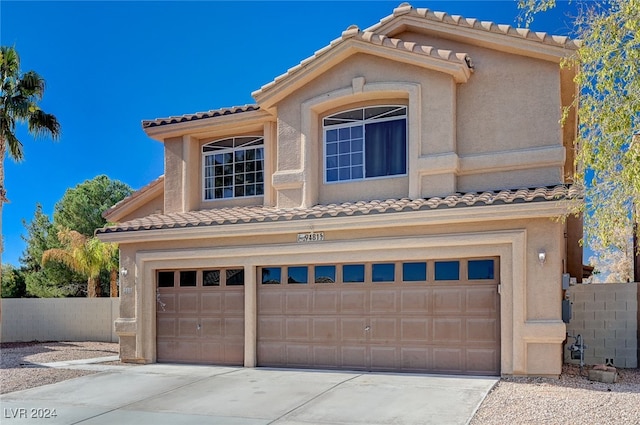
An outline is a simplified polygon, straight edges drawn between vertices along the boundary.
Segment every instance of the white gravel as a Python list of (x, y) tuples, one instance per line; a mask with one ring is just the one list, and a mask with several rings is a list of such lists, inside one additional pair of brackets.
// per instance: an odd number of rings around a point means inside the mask
[[(560, 379), (540, 378), (503, 378), (488, 395), (476, 413), (469, 425), (528, 424), (572, 424), (599, 425), (640, 424), (640, 369), (619, 369), (619, 382), (608, 384), (588, 381), (586, 370), (581, 373), (578, 367), (565, 365)], [(90, 342), (51, 342), (47, 343), (0, 343), (0, 393), (7, 393), (57, 382), (97, 372), (88, 370), (52, 368), (32, 365), (35, 363), (46, 363), (118, 355), (118, 343)], [(109, 365), (124, 365), (118, 362), (108, 362)]]
[(49, 342), (33, 343), (0, 343), (0, 394), (17, 391), (53, 383), (97, 372), (87, 370), (52, 368), (37, 365), (33, 363), (48, 363), (69, 360), (75, 360), (118, 355), (118, 344), (102, 342)]
[(469, 425), (528, 424), (564, 424), (605, 425), (609, 424), (622, 425), (640, 424), (640, 369), (618, 369), (618, 382), (611, 384), (588, 381), (586, 368), (582, 375), (578, 367), (565, 365), (560, 379), (540, 378), (503, 378), (486, 398)]

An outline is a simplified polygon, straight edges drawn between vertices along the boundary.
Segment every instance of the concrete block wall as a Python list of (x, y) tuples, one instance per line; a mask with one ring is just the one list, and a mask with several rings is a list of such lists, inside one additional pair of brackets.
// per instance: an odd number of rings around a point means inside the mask
[(119, 298), (59, 298), (37, 299), (0, 299), (2, 312), (1, 333), (1, 342), (34, 341), (92, 341), (119, 342), (114, 330), (114, 322), (119, 313)]
[[(571, 286), (567, 292), (572, 305), (572, 315), (571, 320), (567, 327), (567, 332), (574, 336), (581, 334), (587, 347), (585, 351), (585, 363), (589, 365), (602, 364), (608, 359), (613, 359), (614, 366), (624, 368), (638, 368), (638, 283), (619, 284), (588, 284)], [(580, 360), (571, 360), (569, 352), (566, 348), (574, 342), (574, 338), (568, 338), (564, 352), (564, 362), (578, 364)]]

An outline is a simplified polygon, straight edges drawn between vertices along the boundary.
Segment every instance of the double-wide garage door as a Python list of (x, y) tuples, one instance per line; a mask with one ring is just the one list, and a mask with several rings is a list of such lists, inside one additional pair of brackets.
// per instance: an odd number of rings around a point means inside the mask
[(267, 267), (259, 269), (258, 294), (258, 364), (264, 366), (331, 368), (358, 370), (401, 371), (471, 374), (500, 374), (500, 333), (498, 282), (498, 258), (442, 261), (403, 262)]

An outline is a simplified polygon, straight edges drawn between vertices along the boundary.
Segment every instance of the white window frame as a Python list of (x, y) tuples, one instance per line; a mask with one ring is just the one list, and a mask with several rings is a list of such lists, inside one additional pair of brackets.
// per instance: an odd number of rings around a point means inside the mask
[[(408, 176), (409, 160), (408, 109), (407, 105), (383, 104), (379, 104), (338, 111), (322, 119), (323, 145), (323, 156), (322, 160), (323, 180), (324, 184), (335, 184), (394, 178)], [(366, 124), (377, 122), (394, 121), (400, 119), (404, 119), (405, 125), (405, 173), (372, 177), (366, 177)], [(341, 179), (329, 181), (327, 178), (327, 155), (327, 131), (335, 129), (337, 130), (354, 127), (358, 124), (362, 126), (362, 178)], [(337, 115), (359, 110), (363, 110), (363, 119), (354, 119), (348, 122), (341, 124), (325, 125), (326, 120), (333, 119)], [(396, 111), (404, 108), (404, 115), (396, 115), (388, 117), (383, 116), (393, 111), (382, 113), (383, 117), (376, 116), (369, 118), (364, 118), (364, 111), (371, 108), (397, 108)], [(340, 168), (339, 163), (336, 169)], [(339, 162), (339, 152), (337, 156)], [(349, 119), (343, 119), (345, 122)]]
[[(260, 135), (247, 135), (222, 138), (205, 144), (201, 147), (202, 165), (202, 200), (206, 202), (260, 197), (264, 196), (265, 183), (264, 156), (264, 136)], [(253, 160), (256, 162), (260, 161), (262, 164), (261, 170), (254, 170), (255, 174), (262, 173), (262, 182), (255, 181), (256, 189), (256, 193), (258, 185), (262, 186), (262, 193), (251, 195), (242, 195), (236, 196), (236, 166), (235, 153), (241, 151), (256, 150), (261, 149), (261, 158)], [(207, 187), (207, 157), (228, 153), (234, 154), (232, 175), (231, 173), (233, 193), (231, 197), (227, 197), (215, 198), (215, 192), (217, 188), (215, 185), (215, 164), (208, 166), (213, 168), (214, 174), (209, 177), (213, 183), (212, 187)], [(213, 190), (213, 197), (207, 198), (207, 190)], [(232, 146), (215, 146), (223, 142), (230, 143)], [(247, 183), (242, 183), (246, 187)], [(223, 190), (227, 186), (222, 186)]]

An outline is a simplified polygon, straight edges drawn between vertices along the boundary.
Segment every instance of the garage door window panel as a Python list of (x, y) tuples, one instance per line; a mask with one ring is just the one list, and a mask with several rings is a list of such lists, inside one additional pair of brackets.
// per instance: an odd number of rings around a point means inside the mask
[(183, 287), (193, 287), (197, 285), (197, 272), (195, 271), (180, 271), (180, 286)]
[(343, 283), (365, 283), (365, 268), (364, 264), (352, 264), (350, 265), (343, 265), (342, 269), (343, 275)]
[(315, 276), (314, 281), (316, 283), (335, 283), (336, 279), (336, 266), (332, 265), (325, 265), (321, 266), (314, 266), (314, 272)]
[(282, 271), (280, 267), (267, 267), (261, 269), (262, 277), (262, 284), (281, 284)]
[(427, 279), (427, 262), (408, 262), (402, 264), (403, 276), (403, 282), (425, 282)]
[(174, 287), (174, 280), (175, 276), (173, 271), (160, 271), (159, 270), (157, 280), (158, 278), (158, 287), (164, 288), (169, 287)]
[(395, 263), (377, 263), (372, 265), (372, 282), (382, 282), (391, 283), (395, 281)]
[(494, 260), (489, 259), (485, 260), (468, 260), (468, 280), (494, 280)]
[(308, 266), (296, 266), (287, 268), (288, 272), (288, 277), (287, 282), (290, 284), (308, 284)]
[(208, 286), (220, 286), (220, 270), (204, 270), (203, 273), (203, 286), (207, 287)]
[(458, 281), (460, 278), (460, 261), (436, 261), (434, 265), (435, 269), (435, 281)]
[(245, 277), (244, 274), (244, 269), (227, 269), (225, 273), (226, 277), (225, 286), (243, 286)]

